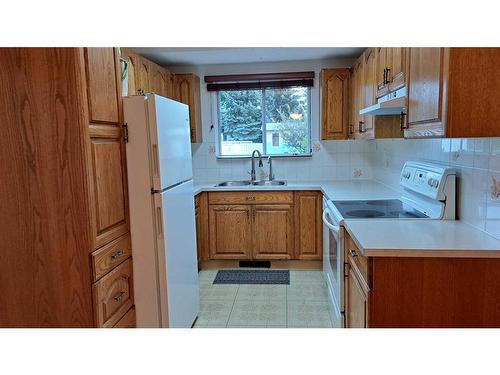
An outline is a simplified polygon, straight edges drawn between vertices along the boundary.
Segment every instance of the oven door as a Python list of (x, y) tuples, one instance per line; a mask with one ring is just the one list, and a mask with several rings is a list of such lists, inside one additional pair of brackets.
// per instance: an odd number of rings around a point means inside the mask
[(335, 218), (333, 211), (329, 208), (329, 202), (325, 200), (323, 210), (323, 242), (324, 246), (323, 253), (323, 268), (327, 284), (334, 323), (338, 327), (343, 327), (343, 314), (344, 310), (343, 295), (343, 283), (344, 279), (343, 270), (343, 254), (342, 247), (343, 235), (343, 229)]

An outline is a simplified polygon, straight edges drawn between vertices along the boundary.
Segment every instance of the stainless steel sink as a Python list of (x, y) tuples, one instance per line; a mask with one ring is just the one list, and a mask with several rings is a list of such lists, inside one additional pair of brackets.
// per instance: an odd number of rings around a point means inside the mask
[(246, 186), (251, 185), (251, 181), (225, 181), (227, 182), (223, 182), (216, 185), (218, 187), (222, 187), (239, 186)]
[(256, 181), (252, 182), (252, 185), (257, 186), (281, 186), (286, 185), (286, 181), (276, 180), (268, 181), (270, 180), (259, 180), (261, 181)]

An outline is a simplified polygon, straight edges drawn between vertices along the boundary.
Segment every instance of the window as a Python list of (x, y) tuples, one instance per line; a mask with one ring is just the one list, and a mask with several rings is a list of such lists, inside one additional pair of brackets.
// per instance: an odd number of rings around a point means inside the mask
[(217, 92), (218, 133), (218, 156), (250, 156), (253, 150), (257, 149), (264, 155), (298, 156), (299, 155), (310, 155), (310, 87), (289, 87), (285, 88), (272, 88), (237, 90), (223, 90)]

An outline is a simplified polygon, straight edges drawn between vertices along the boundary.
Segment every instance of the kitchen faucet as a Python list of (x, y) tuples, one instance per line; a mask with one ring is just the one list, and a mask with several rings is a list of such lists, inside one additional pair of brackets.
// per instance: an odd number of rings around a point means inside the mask
[(251, 159), (252, 163), (251, 176), (251, 182), (256, 181), (255, 159), (255, 155), (257, 152), (259, 159), (259, 167), (261, 167), (263, 166), (262, 159), (262, 155), (260, 151), (256, 149), (252, 153)]
[(274, 176), (272, 166), (272, 160), (271, 156), (268, 156), (269, 172), (269, 177), (268, 175), (269, 181), (273, 181), (275, 177)]

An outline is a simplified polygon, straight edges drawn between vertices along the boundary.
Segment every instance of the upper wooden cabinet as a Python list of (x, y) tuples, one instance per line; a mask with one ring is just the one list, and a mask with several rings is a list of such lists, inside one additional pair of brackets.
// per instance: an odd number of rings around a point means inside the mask
[(174, 93), (173, 75), (166, 69), (157, 65), (151, 62), (149, 68), (149, 77), (150, 91), (164, 97), (171, 98), (175, 98)]
[(348, 138), (349, 102), (349, 69), (323, 69), (321, 72), (321, 104), (321, 140), (327, 140), (344, 139)]
[(188, 105), (189, 107), (191, 138), (191, 143), (202, 143), (201, 103), (200, 98), (200, 78), (194, 74), (188, 73), (190, 74), (174, 74), (174, 95), (177, 100)]
[(405, 85), (406, 57), (406, 52), (407, 48), (399, 47), (395, 47), (391, 48), (387, 47), (376, 47), (374, 48), (376, 63), (375, 62), (376, 75), (376, 96), (377, 98), (397, 89)]
[(86, 72), (88, 101), (90, 122), (117, 125), (119, 121), (118, 85), (117, 76), (119, 67), (118, 62), (119, 57), (116, 51), (111, 48), (85, 48), (84, 55)]

